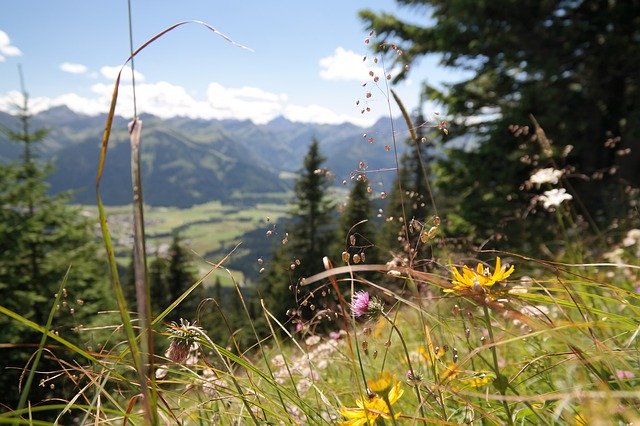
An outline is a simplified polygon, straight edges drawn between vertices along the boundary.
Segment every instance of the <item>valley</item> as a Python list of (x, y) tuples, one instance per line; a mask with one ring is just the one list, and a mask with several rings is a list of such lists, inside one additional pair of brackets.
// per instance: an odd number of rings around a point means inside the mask
[[(265, 197), (262, 202), (233, 204), (214, 201), (186, 208), (145, 206), (145, 228), (147, 240), (147, 255), (151, 258), (157, 254), (165, 254), (169, 247), (173, 232), (180, 232), (186, 246), (193, 254), (194, 265), (198, 266), (198, 276), (204, 276), (211, 267), (207, 262), (216, 263), (231, 253), (224, 266), (228, 268), (231, 276), (223, 268), (213, 272), (204, 282), (205, 286), (212, 285), (218, 276), (223, 286), (233, 286), (232, 276), (242, 286), (250, 286), (255, 284), (259, 278), (260, 265), (258, 259), (267, 260), (274, 244), (280, 243), (281, 238), (279, 229), (290, 208), (289, 203), (291, 193), (275, 193)], [(123, 269), (129, 266), (133, 242), (132, 208), (129, 204), (123, 206), (106, 206), (108, 221), (118, 263)], [(90, 218), (98, 218), (97, 207), (93, 205), (80, 205), (81, 213)], [(99, 227), (96, 220), (96, 237), (101, 239)]]

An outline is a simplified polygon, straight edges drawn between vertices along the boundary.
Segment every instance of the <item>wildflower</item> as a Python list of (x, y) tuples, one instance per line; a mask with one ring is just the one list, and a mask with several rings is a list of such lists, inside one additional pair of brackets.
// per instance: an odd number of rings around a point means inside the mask
[(329, 337), (334, 340), (340, 340), (344, 333), (345, 334), (347, 333), (343, 330), (339, 330), (341, 331), (332, 331), (329, 333)]
[(183, 364), (186, 360), (188, 356), (192, 346), (183, 340), (179, 340), (175, 339), (177, 340), (172, 340), (168, 348), (165, 353), (166, 357), (179, 364)]
[(634, 245), (640, 242), (640, 229), (632, 229), (627, 232), (627, 233), (625, 237), (622, 242), (623, 247), (629, 247)]
[[(204, 332), (202, 328), (190, 324), (188, 320), (180, 319), (180, 325), (174, 322), (167, 328), (168, 338), (172, 341), (165, 352), (165, 357), (178, 364), (187, 365), (191, 365), (197, 363), (197, 352), (200, 347), (199, 342)], [(162, 379), (167, 376), (168, 371), (167, 366), (160, 366), (156, 371), (156, 378)]]
[(472, 290), (477, 291), (484, 291), (490, 289), (494, 284), (507, 278), (513, 273), (514, 269), (513, 264), (508, 270), (506, 265), (501, 265), (500, 257), (496, 257), (495, 271), (491, 275), (489, 268), (484, 266), (479, 262), (475, 271), (463, 265), (462, 275), (454, 266), (452, 270), (454, 278), (452, 281), (453, 289), (446, 289), (445, 292), (464, 292)]
[(272, 365), (278, 368), (284, 366), (285, 364), (285, 360), (283, 356), (284, 355), (278, 354), (272, 358), (271, 361)]
[(179, 364), (184, 364), (190, 352), (199, 348), (198, 342), (204, 331), (203, 329), (194, 325), (190, 325), (189, 321), (180, 318), (180, 325), (174, 322), (169, 327), (167, 331), (171, 340), (170, 346), (165, 353), (166, 357)]
[(318, 344), (321, 340), (320, 336), (314, 335), (313, 336), (309, 336), (306, 340), (305, 338), (305, 344), (308, 346), (313, 346)]
[(543, 202), (543, 206), (546, 210), (550, 210), (558, 206), (563, 202), (573, 199), (572, 195), (568, 194), (564, 188), (556, 189), (546, 191), (539, 197), (539, 201)]
[(375, 393), (380, 394), (385, 393), (390, 390), (393, 380), (391, 374), (387, 372), (383, 372), (378, 379), (374, 380), (367, 380), (367, 384), (370, 390)]
[(559, 180), (563, 173), (563, 171), (552, 168), (545, 168), (537, 171), (529, 178), (529, 183), (535, 185), (538, 189), (543, 184), (557, 184)]
[(460, 379), (460, 382), (465, 385), (474, 388), (479, 388), (484, 386), (490, 383), (495, 377), (492, 373), (484, 372), (478, 372), (471, 376), (466, 378)]
[(462, 370), (460, 370), (458, 364), (454, 362), (453, 362), (444, 366), (441, 374), (441, 378), (443, 381), (453, 379), (457, 377)]
[[(388, 393), (384, 398), (378, 395), (376, 395), (366, 400), (356, 400), (356, 404), (358, 408), (349, 408), (343, 407), (339, 412), (348, 419), (340, 423), (342, 426), (359, 426), (366, 425), (373, 426), (379, 418), (390, 420), (392, 417), (392, 410), (391, 406), (396, 403), (398, 399), (402, 396), (404, 392), (401, 388), (401, 382), (396, 382), (390, 389)], [(392, 418), (398, 418), (400, 414), (395, 412)]]
[(585, 416), (581, 414), (576, 414), (574, 417), (574, 424), (577, 426), (585, 426), (588, 424)]
[(444, 348), (438, 347), (433, 348), (433, 344), (430, 344), (431, 350), (431, 355), (428, 348), (424, 346), (420, 346), (418, 349), (418, 352), (427, 363), (431, 364), (431, 357), (435, 358), (435, 360), (438, 360), (444, 356), (446, 352)]
[(623, 370), (616, 370), (615, 377), (619, 380), (627, 380), (635, 378), (635, 374), (631, 371)]
[(383, 313), (383, 303), (375, 297), (371, 297), (368, 292), (362, 290), (355, 293), (352, 298), (351, 305), (351, 312), (354, 317), (359, 317), (364, 316), (371, 320)]

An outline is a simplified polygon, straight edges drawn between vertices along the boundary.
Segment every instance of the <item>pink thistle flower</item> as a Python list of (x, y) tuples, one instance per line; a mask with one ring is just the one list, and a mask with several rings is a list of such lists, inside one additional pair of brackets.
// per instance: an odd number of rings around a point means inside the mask
[(352, 298), (351, 305), (351, 310), (354, 317), (360, 317), (366, 315), (368, 311), (370, 302), (370, 296), (368, 292), (362, 290), (355, 293)]
[(360, 290), (353, 295), (351, 303), (351, 313), (355, 318), (364, 316), (368, 319), (374, 319), (383, 313), (383, 304), (377, 297), (371, 297), (369, 293), (363, 290)]

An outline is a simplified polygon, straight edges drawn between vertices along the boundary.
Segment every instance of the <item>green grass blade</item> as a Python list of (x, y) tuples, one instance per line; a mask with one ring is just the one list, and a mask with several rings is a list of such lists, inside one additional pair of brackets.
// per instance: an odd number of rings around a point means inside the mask
[(47, 336), (51, 328), (54, 316), (60, 301), (63, 289), (67, 281), (71, 267), (69, 267), (66, 272), (60, 285), (48, 317), (37, 352), (22, 392), (20, 398), (17, 408), (19, 412), (24, 406), (28, 397), (35, 374), (47, 339)]

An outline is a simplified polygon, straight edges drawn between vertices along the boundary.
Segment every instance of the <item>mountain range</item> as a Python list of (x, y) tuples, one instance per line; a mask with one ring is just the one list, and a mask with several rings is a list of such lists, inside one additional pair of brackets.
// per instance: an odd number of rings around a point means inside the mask
[[(327, 159), (325, 165), (334, 174), (336, 185), (348, 179), (363, 165), (370, 171), (395, 167), (391, 119), (381, 119), (368, 129), (345, 123), (335, 125), (292, 122), (280, 116), (265, 124), (256, 124), (248, 120), (208, 120), (179, 117), (165, 119), (143, 114), (141, 165), (145, 201), (148, 205), (185, 207), (214, 200), (226, 201), (238, 194), (259, 196), (292, 188), (292, 178), (301, 168), (310, 143), (315, 137), (319, 142), (322, 155)], [(73, 202), (91, 204), (95, 202), (95, 180), (100, 144), (106, 117), (81, 115), (61, 105), (32, 116), (31, 129), (46, 128), (49, 133), (36, 152), (40, 159), (52, 163), (53, 171), (48, 179), (51, 192), (72, 191)], [(101, 190), (103, 202), (113, 205), (127, 204), (131, 201), (130, 148), (126, 119), (117, 116), (113, 124)], [(0, 133), (0, 162), (17, 161), (22, 154), (22, 146), (6, 139), (5, 133)], [(402, 120), (394, 119), (398, 150), (405, 150), (406, 126)], [(16, 117), (0, 111), (0, 125), (18, 130), (19, 123)]]

